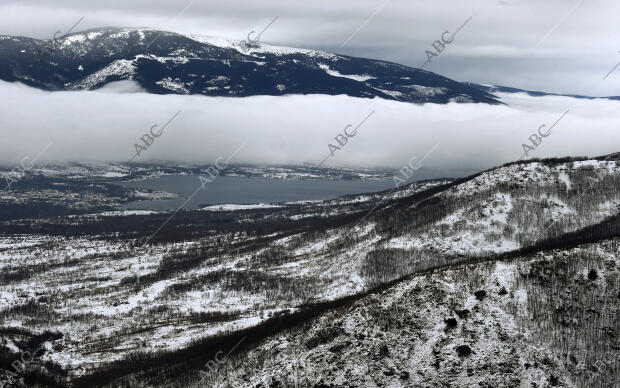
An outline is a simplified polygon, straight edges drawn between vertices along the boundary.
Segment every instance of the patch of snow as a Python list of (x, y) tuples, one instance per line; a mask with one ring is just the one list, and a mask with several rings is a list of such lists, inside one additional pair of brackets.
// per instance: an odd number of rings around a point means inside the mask
[(171, 77), (167, 77), (155, 83), (161, 86), (166, 89), (177, 92), (181, 92), (185, 94), (188, 94), (189, 92), (184, 83), (180, 82), (180, 78), (176, 78), (174, 81)]
[(471, 97), (466, 95), (460, 95), (449, 99), (449, 103), (472, 103), (473, 101)]
[(567, 192), (568, 191), (570, 191), (572, 187), (572, 185), (570, 179), (568, 175), (565, 171), (562, 171), (558, 176), (558, 180), (563, 183), (565, 184)]
[(111, 211), (99, 213), (98, 214), (102, 216), (119, 216), (138, 215), (144, 215), (157, 214), (157, 212), (148, 210), (126, 210), (124, 211)]
[(260, 203), (262, 204), (245, 204), (247, 205), (239, 204), (230, 204), (216, 205), (210, 206), (200, 209), (206, 211), (228, 211), (247, 210), (256, 209), (277, 208), (281, 208), (284, 206), (268, 204)]
[(430, 87), (418, 85), (407, 85), (406, 88), (411, 88), (415, 90), (415, 94), (421, 96), (432, 97), (432, 96), (445, 94), (448, 90), (447, 88), (441, 87)]
[(335, 77), (347, 78), (360, 82), (364, 82), (370, 79), (374, 79), (376, 78), (366, 74), (367, 75), (350, 75), (342, 74), (339, 72), (335, 70), (330, 69), (329, 65), (323, 64), (319, 64), (318, 66), (328, 74)]
[(218, 76), (206, 82), (208, 83), (212, 83), (227, 82), (231, 80), (227, 77), (223, 76)]
[(119, 173), (121, 172), (114, 172), (110, 171), (103, 174), (97, 175), (106, 178), (115, 178), (128, 176), (130, 174)]
[(88, 76), (73, 86), (73, 88), (80, 88), (89, 89), (103, 82), (108, 78), (112, 76), (116, 76), (126, 78), (132, 77), (135, 73), (136, 69), (134, 61), (122, 59), (120, 60), (116, 60), (104, 68)]
[(246, 50), (246, 46), (245, 41), (239, 40), (231, 40), (219, 37), (191, 34), (193, 35), (187, 35), (187, 37), (201, 43), (206, 43), (217, 47), (233, 49), (242, 54), (249, 55), (265, 53), (277, 55), (303, 54), (312, 57), (331, 59), (339, 58), (337, 55), (320, 51), (280, 46), (273, 46), (261, 42), (258, 47), (250, 48)]

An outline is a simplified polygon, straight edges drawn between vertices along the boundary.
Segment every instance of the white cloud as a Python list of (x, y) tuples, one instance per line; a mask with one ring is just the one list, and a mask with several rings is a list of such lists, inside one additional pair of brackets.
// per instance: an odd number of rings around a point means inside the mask
[(248, 163), (320, 163), (329, 153), (328, 144), (338, 145), (334, 139), (349, 124), (356, 126), (372, 111), (376, 111), (341, 151), (326, 163), (333, 165), (379, 166), (399, 167), (415, 156), (421, 159), (435, 144), (441, 143), (424, 164), (429, 168), (484, 168), (517, 159), (523, 152), (522, 144), (544, 123), (549, 127), (569, 108), (569, 113), (530, 156), (537, 157), (602, 154), (620, 151), (620, 118), (617, 114), (620, 103), (606, 100), (580, 100), (562, 97), (535, 98), (524, 95), (501, 95), (509, 106), (493, 106), (481, 104), (415, 105), (383, 100), (320, 95), (277, 97), (263, 96), (244, 98), (214, 98), (201, 96), (153, 95), (144, 93), (72, 92), (44, 92), (21, 85), (0, 82), (0, 95), (11, 96), (0, 106), (1, 164), (16, 165), (25, 156), (34, 157), (49, 143), (54, 143), (40, 158), (40, 162), (87, 161), (127, 161), (133, 156), (135, 143), (157, 123), (160, 129), (178, 110), (182, 112), (138, 161), (173, 161), (211, 163), (219, 156), (226, 157), (243, 143), (248, 142), (234, 161)]
[(135, 81), (125, 80), (121, 81), (110, 82), (98, 90), (98, 92), (103, 93), (110, 93), (114, 94), (125, 93), (147, 93), (146, 89), (145, 89)]

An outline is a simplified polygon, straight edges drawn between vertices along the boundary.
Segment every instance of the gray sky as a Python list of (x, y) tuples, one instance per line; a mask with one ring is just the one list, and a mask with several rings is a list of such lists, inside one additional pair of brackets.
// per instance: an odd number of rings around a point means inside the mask
[(159, 28), (181, 32), (244, 39), (250, 30), (261, 31), (275, 16), (280, 17), (262, 36), (263, 42), (288, 46), (318, 49), (352, 55), (388, 60), (416, 67), (420, 66), (426, 58), (424, 52), (446, 30), (453, 32), (472, 15), (472, 19), (458, 34), (455, 41), (427, 69), (460, 81), (500, 84), (516, 87), (562, 93), (574, 93), (592, 95), (620, 95), (620, 69), (603, 81), (604, 76), (620, 61), (620, 31), (617, 27), (620, 4), (618, 0), (478, 0), (462, 1), (432, 0), (348, 0), (310, 1), (276, 0), (251, 1), (227, 0), (121, 0), (98, 1), (68, 0), (26, 0), (18, 1), (2, 0), (0, 7), (0, 34), (22, 35), (48, 39), (58, 30), (65, 31), (84, 16), (77, 30), (106, 26)]

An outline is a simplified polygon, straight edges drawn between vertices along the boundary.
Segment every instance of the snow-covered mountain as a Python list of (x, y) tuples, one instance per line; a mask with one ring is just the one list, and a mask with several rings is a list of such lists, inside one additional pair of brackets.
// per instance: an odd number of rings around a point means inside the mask
[[(306, 324), (270, 337), (248, 352), (212, 369), (208, 386), (221, 388), (236, 387), (390, 387), (394, 388), (419, 387), (619, 387), (617, 338), (618, 330), (620, 261), (618, 253), (620, 239), (616, 239), (564, 249), (544, 251), (518, 258), (473, 264), (418, 274), (384, 291), (375, 293), (312, 320)], [(155, 387), (200, 387), (198, 378), (194, 384), (171, 379)]]
[(113, 81), (134, 80), (150, 93), (165, 94), (199, 94), (209, 96), (236, 96), (306, 94), (346, 95), (364, 98), (380, 98), (418, 103), (468, 102), (498, 104), (496, 97), (475, 87), (449, 79), (428, 71), (379, 60), (361, 58), (310, 50), (271, 46), (260, 43), (250, 47), (244, 42), (209, 37), (185, 35), (150, 29), (104, 28), (69, 34), (51, 41), (12, 36), (0, 36), (0, 79), (11, 82), (19, 82), (46, 90), (89, 90), (99, 88)]
[[(24, 381), (58, 380), (73, 386), (201, 386), (199, 370), (221, 350), (225, 354), (243, 338), (248, 362), (235, 373), (220, 365), (209, 387), (225, 376), (223, 386), (260, 386), (287, 387), (282, 374), (303, 386), (338, 386), (348, 376), (362, 386), (449, 386), (460, 380), (487, 386), (518, 386), (515, 381), (558, 381), (568, 387), (577, 365), (592, 365), (613, 343), (620, 333), (617, 319), (618, 303), (618, 233), (620, 229), (620, 154), (602, 158), (529, 161), (516, 162), (456, 181), (417, 183), (395, 192), (271, 208), (179, 212), (170, 220), (168, 214), (111, 214), (0, 221), (0, 316), (7, 342), (0, 346), (7, 367), (24, 351), (46, 348), (23, 375)], [(574, 350), (574, 364), (566, 364), (565, 349), (581, 337), (593, 345)], [(283, 335), (278, 329), (310, 317), (320, 319)], [(324, 314), (327, 309), (342, 305), (342, 300), (360, 300), (351, 308)], [(560, 292), (575, 290), (578, 298), (565, 305)], [(146, 245), (140, 243), (167, 220), (166, 227)], [(388, 286), (409, 276), (415, 277), (397, 288)], [(304, 369), (295, 377), (287, 368)], [(269, 351), (251, 352), (258, 345)], [(614, 376), (608, 368), (603, 381)], [(379, 297), (375, 295), (380, 287), (387, 291)], [(325, 385), (311, 372), (317, 370)], [(368, 374), (375, 382), (363, 382)], [(428, 270), (439, 271), (428, 278)], [(356, 365), (368, 365), (362, 372)]]

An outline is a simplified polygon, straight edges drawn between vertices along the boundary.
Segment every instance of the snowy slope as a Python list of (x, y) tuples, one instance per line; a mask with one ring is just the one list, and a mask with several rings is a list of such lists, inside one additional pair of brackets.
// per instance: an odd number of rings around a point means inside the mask
[(478, 102), (492, 104), (498, 103), (495, 97), (474, 87), (426, 71), (379, 60), (358, 58), (312, 50), (273, 46), (262, 43), (250, 48), (244, 46), (243, 42), (147, 29), (103, 28), (68, 35), (51, 42), (22, 37), (0, 36), (0, 79), (12, 82), (17, 81), (46, 90), (86, 90), (100, 88), (110, 82), (122, 80), (135, 80), (150, 93), (165, 94), (200, 94), (210, 96), (235, 96), (306, 94), (346, 95), (364, 98), (381, 98), (418, 103)]
[[(213, 368), (206, 382), (215, 387), (377, 387), (552, 387), (617, 387), (620, 362), (613, 340), (620, 331), (620, 322), (613, 318), (620, 310), (617, 300), (620, 289), (619, 239), (602, 243), (585, 245), (569, 250), (551, 251), (513, 260), (469, 265), (418, 275), (386, 291), (368, 296), (350, 305), (324, 315), (305, 325), (269, 338), (248, 353)], [(192, 379), (184, 386), (197, 387), (197, 372), (187, 373)], [(178, 387), (178, 383), (169, 381), (167, 386)]]
[[(25, 328), (35, 333), (56, 332), (62, 340), (53, 340), (53, 349), (41, 358), (69, 371), (70, 377), (87, 375), (110, 362), (133, 356), (136, 352), (179, 351), (199, 339), (256, 325), (281, 311), (292, 312), (310, 303), (327, 301), (364, 292), (378, 285), (424, 270), (458, 265), (473, 258), (484, 259), (525, 247), (544, 239), (594, 225), (620, 213), (620, 168), (616, 160), (590, 160), (575, 162), (523, 162), (494, 169), (459, 182), (414, 185), (392, 195), (370, 215), (339, 224), (328, 215), (345, 205), (354, 207), (378, 196), (367, 194), (326, 203), (304, 204), (302, 210), (323, 216), (313, 225), (328, 225), (296, 229), (293, 223), (276, 232), (239, 226), (233, 230), (143, 246), (130, 237), (10, 235), (0, 240), (0, 317), (3, 327)], [(485, 336), (498, 325), (508, 328), (519, 323), (507, 315), (515, 305), (483, 306), (477, 336)], [(472, 279), (486, 279), (484, 288), (496, 290), (495, 281), (514, 292), (513, 302), (527, 300), (509, 262), (508, 267), (497, 267), (492, 277), (477, 275)], [(234, 209), (226, 207), (177, 215), (181, 225), (212, 213), (257, 212), (254, 219), (247, 213), (249, 222), (268, 222), (268, 214), (280, 214), (283, 208)], [(429, 338), (442, 327), (447, 310), (440, 316), (431, 314), (423, 318), (424, 331), (409, 358), (413, 360), (428, 351), (428, 341), (434, 343), (442, 338)], [(452, 286), (458, 271), (436, 279), (438, 287), (459, 297), (477, 290), (460, 291)], [(54, 220), (60, 228), (68, 228), (71, 222), (97, 223), (89, 217)], [(475, 349), (484, 363), (496, 356), (490, 345)], [(461, 367), (453, 349), (461, 344), (446, 343), (449, 362)], [(405, 369), (397, 365), (377, 365), (376, 368), (395, 369), (396, 376)], [(515, 351), (525, 351), (540, 363), (535, 349), (517, 347)], [(478, 303), (469, 297), (462, 301), (471, 312)], [(166, 215), (108, 214), (121, 217), (153, 217)], [(529, 372), (518, 369), (519, 379), (534, 378)], [(428, 299), (428, 310), (433, 312), (439, 299)], [(541, 366), (536, 373), (546, 373), (555, 369)], [(420, 379), (435, 377), (430, 368)], [(494, 320), (482, 324), (490, 313)], [(397, 304), (404, 309), (407, 297)], [(364, 370), (353, 373), (361, 379)], [(413, 282), (414, 289), (422, 284)]]

